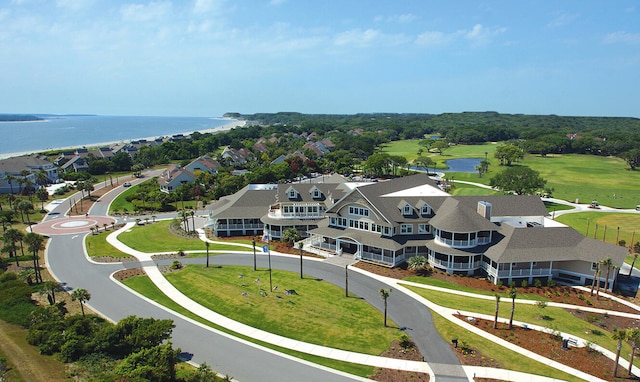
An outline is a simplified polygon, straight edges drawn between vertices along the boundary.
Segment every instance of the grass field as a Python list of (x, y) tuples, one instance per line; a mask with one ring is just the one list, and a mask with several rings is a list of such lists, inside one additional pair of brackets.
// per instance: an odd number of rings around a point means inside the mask
[[(200, 250), (205, 251), (206, 249), (204, 242), (197, 238), (189, 238), (179, 237), (173, 234), (169, 230), (169, 226), (173, 220), (164, 220), (142, 226), (134, 226), (130, 231), (121, 233), (118, 238), (121, 242), (130, 247), (139, 251), (146, 252), (162, 252)], [(221, 250), (250, 251), (250, 249), (237, 246), (212, 244), (209, 250)]]
[[(571, 227), (586, 236), (611, 243), (617, 244), (616, 239), (621, 240), (625, 240), (627, 246), (631, 244), (632, 236), (634, 242), (640, 241), (640, 214), (626, 213), (585, 212), (560, 215), (554, 219)], [(596, 232), (596, 224), (599, 226)], [(605, 234), (605, 226), (606, 228), (606, 237)], [(618, 227), (620, 231), (618, 235)]]
[(240, 335), (203, 319), (177, 304), (160, 291), (147, 276), (138, 276), (123, 280), (124, 284), (160, 304), (174, 311), (197, 321), (203, 324), (234, 336), (283, 353), (315, 363), (321, 365), (362, 377), (369, 377), (375, 369), (372, 367), (333, 360), (294, 351), (258, 341), (248, 337)]
[(520, 356), (516, 356), (513, 352), (478, 335), (464, 329), (432, 311), (432, 316), (436, 329), (445, 340), (457, 338), (460, 343), (464, 342), (471, 348), (476, 350), (485, 356), (495, 360), (501, 364), (504, 369), (536, 374), (561, 380), (572, 381), (583, 381), (581, 379), (526, 357)]
[[(394, 339), (398, 339), (402, 332), (390, 321), (387, 328), (382, 325), (382, 314), (365, 301), (358, 298), (345, 298), (343, 289), (328, 283), (312, 278), (300, 279), (296, 273), (274, 270), (273, 274), (274, 286), (279, 286), (278, 291), (269, 294), (269, 273), (265, 270), (254, 271), (247, 267), (226, 266), (221, 268), (190, 265), (178, 272), (171, 273), (166, 276), (169, 281), (186, 295), (206, 307), (232, 319), (266, 331), (302, 341), (345, 350), (377, 355), (386, 349)], [(295, 290), (296, 294), (290, 295), (285, 294), (285, 290)]]
[[(595, 199), (602, 205), (619, 208), (633, 208), (640, 203), (640, 192), (637, 185), (640, 184), (640, 171), (630, 171), (623, 160), (618, 158), (589, 155), (570, 154), (568, 155), (551, 155), (547, 157), (542, 157), (538, 155), (526, 155), (524, 159), (516, 164), (528, 166), (539, 172), (543, 178), (547, 180), (547, 186), (554, 188), (553, 197), (574, 202), (578, 198), (581, 203), (588, 203)], [(438, 168), (444, 168), (443, 163), (447, 160), (459, 158), (484, 158), (486, 152), (490, 163), (489, 172), (480, 178), (474, 173), (449, 173), (446, 177), (453, 177), (457, 180), (464, 180), (488, 184), (491, 177), (503, 170), (498, 161), (493, 157), (497, 144), (488, 143), (481, 145), (462, 145), (452, 146), (445, 151), (443, 155), (431, 154), (430, 158), (439, 164)], [(392, 155), (401, 155), (411, 161), (418, 157), (417, 152), (422, 146), (418, 145), (419, 140), (403, 140), (391, 142), (383, 146), (383, 151)]]
[(105, 232), (103, 231), (95, 235), (87, 235), (85, 241), (85, 246), (89, 257), (102, 257), (102, 256), (118, 258), (126, 258), (131, 256), (124, 253), (115, 248), (106, 242), (106, 237), (113, 231), (109, 231)]

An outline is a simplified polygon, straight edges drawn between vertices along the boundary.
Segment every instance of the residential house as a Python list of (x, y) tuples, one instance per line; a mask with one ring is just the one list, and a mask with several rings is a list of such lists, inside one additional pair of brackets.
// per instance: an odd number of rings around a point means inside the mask
[(160, 190), (163, 192), (168, 193), (174, 192), (180, 185), (187, 183), (191, 183), (197, 178), (194, 174), (186, 169), (174, 164), (170, 164), (162, 173), (158, 178), (158, 182), (160, 186)]
[[(46, 174), (48, 183), (54, 183), (59, 179), (57, 166), (49, 161), (45, 156), (35, 155), (29, 155), (7, 158), (0, 161), (0, 193), (18, 193), (22, 187), (20, 183), (27, 181), (33, 184), (37, 184), (36, 175), (42, 171)], [(12, 175), (15, 179), (10, 182), (5, 178)], [(24, 170), (25, 176), (22, 175)]]
[(192, 173), (196, 174), (196, 171), (200, 171), (207, 172), (213, 175), (216, 174), (220, 165), (217, 161), (207, 155), (199, 157), (194, 160), (184, 167), (184, 168)]

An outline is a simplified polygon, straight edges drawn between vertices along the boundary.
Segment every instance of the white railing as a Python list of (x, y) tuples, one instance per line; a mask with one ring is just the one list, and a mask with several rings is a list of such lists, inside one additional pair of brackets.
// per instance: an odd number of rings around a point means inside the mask
[(432, 259), (428, 261), (433, 265), (438, 265), (445, 268), (449, 269), (460, 270), (474, 270), (482, 267), (483, 263), (482, 261), (477, 261), (470, 264), (468, 262), (460, 263), (449, 262), (444, 260)]
[(313, 219), (324, 218), (325, 214), (317, 212), (313, 213), (298, 213), (294, 212), (288, 213), (282, 212), (282, 210), (271, 210), (267, 213), (269, 217), (281, 219)]
[(514, 269), (510, 271), (508, 270), (500, 270), (498, 273), (499, 277), (509, 277), (510, 274), (512, 278), (513, 277), (534, 276), (546, 276), (551, 275), (551, 268), (535, 268), (533, 269)]
[(255, 224), (218, 224), (217, 229), (220, 230), (224, 230), (243, 229), (262, 229), (265, 225), (261, 223), (257, 223)]
[(384, 256), (380, 254), (377, 254), (369, 252), (362, 252), (361, 254), (361, 258), (366, 260), (370, 260), (384, 263), (392, 265), (394, 264), (394, 260), (393, 257), (389, 256)]
[(483, 237), (470, 240), (461, 240), (447, 239), (437, 236), (436, 235), (435, 241), (448, 246), (458, 248), (468, 248), (477, 246), (487, 244), (491, 242), (490, 238)]

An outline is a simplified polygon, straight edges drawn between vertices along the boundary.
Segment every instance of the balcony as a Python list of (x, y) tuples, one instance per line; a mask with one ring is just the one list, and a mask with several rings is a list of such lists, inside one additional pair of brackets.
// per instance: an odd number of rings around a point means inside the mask
[(324, 213), (317, 212), (311, 213), (312, 212), (306, 213), (308, 212), (301, 213), (299, 212), (285, 213), (280, 209), (273, 209), (268, 212), (268, 217), (276, 219), (317, 219), (324, 218)]
[(512, 277), (518, 277), (541, 276), (551, 276), (551, 268), (537, 268), (531, 269), (525, 268), (523, 269), (512, 269), (511, 271), (507, 270), (500, 270), (497, 275), (502, 278), (511, 276)]
[(481, 268), (484, 262), (480, 261), (472, 262), (471, 264), (467, 262), (461, 263), (451, 263), (447, 261), (443, 260), (433, 259), (429, 259), (429, 263), (434, 266), (451, 270), (462, 270), (466, 271), (471, 270), (475, 270)]
[(220, 230), (230, 230), (249, 229), (262, 229), (265, 225), (261, 223), (255, 223), (253, 224), (218, 224), (215, 228), (215, 229)]
[(469, 240), (463, 240), (445, 239), (436, 235), (435, 241), (440, 244), (455, 248), (471, 248), (480, 245), (490, 244), (491, 240), (489, 237), (480, 237), (475, 239)]

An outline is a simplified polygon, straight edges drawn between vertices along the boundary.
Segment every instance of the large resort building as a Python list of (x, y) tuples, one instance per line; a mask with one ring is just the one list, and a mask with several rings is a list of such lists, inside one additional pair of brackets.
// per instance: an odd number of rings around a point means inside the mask
[[(269, 185), (250, 185), (233, 195), (223, 198), (211, 206), (208, 225), (219, 236), (261, 235), (265, 233), (278, 240), (287, 229), (294, 228), (300, 232), (306, 250), (325, 256), (345, 255), (391, 267), (399, 266), (413, 256), (424, 256), (432, 267), (454, 274), (481, 275), (496, 283), (504, 283), (553, 279), (558, 282), (577, 285), (590, 285), (593, 281), (599, 261), (610, 258), (614, 266), (620, 267), (628, 251), (624, 248), (585, 237), (573, 229), (550, 219), (542, 200), (536, 196), (452, 196), (442, 190), (437, 181), (422, 174), (385, 181), (359, 184), (336, 180), (337, 176), (324, 183), (304, 183)], [(618, 273), (613, 267), (609, 272), (602, 270), (599, 279), (604, 286), (606, 275), (611, 286)]]

